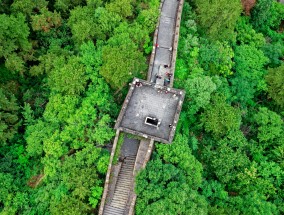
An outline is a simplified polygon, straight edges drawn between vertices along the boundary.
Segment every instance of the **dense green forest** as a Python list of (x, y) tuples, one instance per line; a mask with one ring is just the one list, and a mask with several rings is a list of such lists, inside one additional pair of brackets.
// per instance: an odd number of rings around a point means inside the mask
[(152, 48), (152, 34), (157, 24), (159, 0), (53, 0), (49, 1), (41, 0), (0, 0), (0, 214), (6, 215), (21, 214), (65, 214), (87, 214), (96, 213), (103, 189), (104, 181), (109, 159), (109, 153), (105, 147), (111, 144), (115, 133), (113, 126), (119, 110), (119, 106), (124, 98), (128, 82), (135, 76), (146, 78), (147, 57)]
[(188, 1), (184, 5), (175, 75), (175, 87), (185, 89), (186, 97), (173, 145), (156, 144), (156, 149), (151, 161), (147, 165), (146, 169), (138, 175), (136, 189), (138, 196), (136, 207), (136, 214), (151, 215), (162, 214), (166, 215), (187, 214), (201, 215), (205, 214), (218, 215), (228, 214), (235, 215), (242, 214), (253, 215), (284, 214), (284, 131), (283, 127), (284, 107), (284, 5), (272, 0), (243, 1), (235, 0), (196, 0)]
[[(152, 46), (153, 33), (158, 20), (160, 0), (15, 0), (0, 0), (0, 215), (23, 214), (27, 215), (38, 214), (89, 214), (97, 212), (109, 159), (108, 148), (115, 134), (113, 126), (128, 88), (127, 84), (134, 76), (144, 78), (147, 74), (147, 65)], [(136, 189), (137, 195), (136, 214), (146, 215), (205, 214), (219, 215), (226, 214), (284, 214), (284, 131), (283, 125), (284, 109), (284, 5), (272, 0), (231, 0), (187, 0), (184, 4), (175, 77), (175, 87), (186, 90), (186, 97), (174, 141), (171, 145), (157, 144), (151, 160), (137, 178)]]

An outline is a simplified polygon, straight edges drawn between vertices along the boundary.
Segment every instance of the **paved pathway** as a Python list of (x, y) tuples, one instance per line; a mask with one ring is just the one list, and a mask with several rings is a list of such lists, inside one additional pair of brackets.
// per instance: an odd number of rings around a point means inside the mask
[[(120, 162), (116, 165), (112, 166), (110, 164), (105, 183), (105, 189), (101, 204), (100, 206), (99, 215), (130, 215), (134, 214), (134, 208), (136, 199), (136, 195), (134, 191), (135, 184), (134, 180), (137, 173), (140, 169), (145, 167), (151, 155), (153, 148), (154, 140), (144, 139), (140, 141), (132, 139), (125, 138), (120, 155)], [(179, 38), (174, 36), (179, 29), (180, 14), (177, 12), (182, 10), (178, 10), (183, 4), (183, 0), (162, 0), (161, 5), (161, 13), (155, 39), (156, 43), (153, 52), (153, 61), (150, 65), (148, 73), (150, 81), (163, 86), (168, 85), (173, 83), (173, 76), (168, 75), (174, 72), (175, 64), (174, 66), (176, 54), (177, 38)], [(110, 160), (112, 162), (119, 133), (118, 131)], [(176, 21), (178, 16), (178, 26)]]
[[(165, 0), (162, 6), (160, 19), (159, 22), (158, 33), (157, 37), (156, 44), (154, 44), (155, 49), (155, 54), (154, 61), (151, 73), (151, 82), (155, 82), (161, 85), (168, 85), (171, 77), (169, 77), (171, 65), (173, 49), (173, 45), (175, 30), (177, 12), (179, 1), (175, 0)], [(165, 64), (169, 67), (164, 68)]]

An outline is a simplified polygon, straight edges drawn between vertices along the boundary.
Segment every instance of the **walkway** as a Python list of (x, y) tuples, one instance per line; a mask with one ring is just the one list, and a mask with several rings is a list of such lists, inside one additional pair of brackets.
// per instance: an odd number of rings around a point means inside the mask
[[(134, 214), (136, 195), (134, 191), (135, 183), (135, 177), (138, 171), (145, 167), (150, 158), (153, 149), (154, 139), (145, 139), (139, 140), (125, 137), (120, 153), (119, 160), (116, 165), (112, 165), (120, 133), (120, 129), (117, 129), (116, 136), (113, 145), (110, 161), (106, 178), (104, 190), (99, 211), (99, 215), (130, 215)], [(175, 65), (179, 33), (179, 28), (183, 4), (184, 0), (162, 0), (160, 6), (160, 14), (159, 22), (156, 29), (154, 39), (154, 46), (152, 51), (148, 73), (148, 80), (157, 85), (157, 89), (173, 85)], [(125, 101), (128, 102), (128, 96)]]

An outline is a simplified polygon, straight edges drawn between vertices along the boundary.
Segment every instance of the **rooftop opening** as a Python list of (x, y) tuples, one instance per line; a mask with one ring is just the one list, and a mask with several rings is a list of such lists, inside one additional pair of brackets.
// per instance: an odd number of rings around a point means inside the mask
[(157, 129), (160, 123), (158, 119), (154, 117), (153, 118), (148, 116), (147, 116), (145, 120), (145, 124), (156, 127)]

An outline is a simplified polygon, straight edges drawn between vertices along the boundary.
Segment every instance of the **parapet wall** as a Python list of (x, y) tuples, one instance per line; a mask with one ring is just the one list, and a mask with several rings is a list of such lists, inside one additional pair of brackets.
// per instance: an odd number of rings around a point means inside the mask
[(102, 215), (103, 213), (104, 208), (107, 196), (107, 193), (109, 189), (110, 183), (110, 178), (112, 167), (113, 160), (116, 149), (116, 148), (120, 133), (120, 132), (119, 128), (116, 132), (116, 135), (113, 144), (112, 151), (110, 157), (107, 173), (104, 186), (104, 191), (101, 200), (101, 202), (98, 215)]
[(154, 141), (153, 139), (149, 140), (141, 140), (139, 149), (138, 150), (137, 156), (135, 164), (133, 173), (134, 177), (133, 190), (132, 188), (131, 193), (128, 202), (128, 206), (126, 209), (126, 213), (124, 214), (133, 215), (134, 213), (135, 205), (137, 197), (136, 193), (135, 192), (135, 178), (138, 173), (140, 170), (145, 168), (147, 166), (146, 165), (150, 159), (152, 152), (154, 148)]
[(173, 49), (171, 61), (171, 72), (173, 75), (170, 84), (171, 88), (173, 85), (174, 77), (175, 67), (177, 55), (178, 44), (179, 38), (180, 29), (180, 25), (184, 0), (179, 0), (179, 5), (177, 9), (177, 16), (175, 24), (175, 31), (173, 45)]

